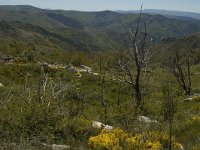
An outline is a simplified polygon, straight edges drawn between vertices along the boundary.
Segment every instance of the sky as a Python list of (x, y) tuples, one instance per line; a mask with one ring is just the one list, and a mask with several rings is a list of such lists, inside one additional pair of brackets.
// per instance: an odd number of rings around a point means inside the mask
[(196, 12), (200, 13), (200, 0), (0, 0), (0, 5), (30, 5), (35, 6), (41, 8), (55, 9), (72, 10), (91, 11), (112, 10), (136, 10), (140, 9), (140, 6), (143, 2), (143, 9), (157, 9), (174, 10), (183, 11)]

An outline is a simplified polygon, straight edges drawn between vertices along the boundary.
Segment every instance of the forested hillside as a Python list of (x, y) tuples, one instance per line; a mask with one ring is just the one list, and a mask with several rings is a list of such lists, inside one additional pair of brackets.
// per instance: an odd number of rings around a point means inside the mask
[[(44, 28), (46, 30), (54, 33), (64, 37), (69, 40), (75, 42), (79, 49), (97, 50), (114, 49), (118, 49), (122, 47), (123, 40), (126, 40), (126, 36), (124, 31), (122, 27), (122, 23), (127, 27), (133, 24), (137, 21), (137, 14), (122, 14), (115, 12), (110, 11), (94, 12), (62, 11), (64, 10), (50, 10), (40, 9), (35, 7), (29, 6), (0, 6), (0, 20), (9, 21), (7, 22), (19, 21), (25, 23), (27, 23)], [(155, 41), (162, 41), (162, 38), (171, 37), (181, 37), (189, 35), (196, 32), (200, 32), (200, 20), (192, 19), (192, 18), (188, 20), (175, 18), (170, 18), (159, 15), (153, 15), (143, 14), (143, 19), (148, 25), (147, 29), (149, 33), (153, 36)]]

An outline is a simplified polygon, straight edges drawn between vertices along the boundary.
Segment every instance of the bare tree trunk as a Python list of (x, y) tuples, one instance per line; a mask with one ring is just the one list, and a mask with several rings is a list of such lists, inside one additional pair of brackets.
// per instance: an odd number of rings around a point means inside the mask
[(105, 103), (104, 108), (104, 118), (106, 122), (107, 120), (107, 105)]
[[(141, 8), (137, 21), (135, 25), (128, 28), (122, 23), (122, 25), (126, 33), (128, 40), (124, 41), (124, 45), (127, 51), (126, 52), (121, 61), (117, 60), (122, 70), (126, 76), (125, 81), (126, 82), (130, 84), (132, 89), (135, 93), (135, 97), (134, 98), (136, 102), (137, 106), (136, 107), (138, 106), (142, 108), (142, 104), (144, 104), (143, 97), (143, 92), (141, 80), (142, 80), (141, 75), (142, 77), (142, 71), (144, 68), (144, 64), (147, 64), (150, 58), (150, 49), (152, 41), (152, 38), (147, 34), (147, 30), (145, 22), (141, 19), (142, 15), (142, 5)], [(136, 68), (136, 73), (132, 71)]]
[(104, 88), (105, 80), (105, 76), (103, 74), (101, 81), (102, 79), (101, 84), (101, 98), (102, 106), (105, 106), (104, 93)]
[(105, 100), (104, 97), (105, 82), (105, 77), (104, 66), (105, 68), (104, 63), (103, 57), (103, 53), (102, 51), (100, 55), (99, 66), (100, 74), (99, 78), (101, 81), (101, 102), (102, 106), (104, 109), (104, 116), (105, 122), (107, 119), (107, 105)]
[(142, 100), (142, 96), (141, 89), (140, 84), (141, 86), (140, 82), (141, 70), (139, 69), (137, 69), (137, 72), (135, 80), (135, 87), (136, 97), (136, 101), (138, 104), (139, 106), (141, 104)]
[(102, 60), (103, 62), (102, 58), (103, 60), (102, 56), (102, 52), (101, 52), (99, 60), (99, 74), (100, 72), (99, 81), (101, 79), (102, 73)]
[(38, 87), (38, 93), (37, 91), (38, 95), (38, 102), (41, 103), (41, 80), (39, 78)]
[(187, 67), (188, 81), (188, 88), (189, 86), (188, 91), (189, 95), (191, 95), (191, 89), (192, 85), (190, 73), (190, 61), (188, 56), (187, 61)]
[(120, 98), (121, 86), (122, 82), (121, 84), (121, 81), (120, 81), (118, 89), (117, 98), (118, 99), (117, 104), (119, 108), (120, 105), (120, 101), (121, 103)]

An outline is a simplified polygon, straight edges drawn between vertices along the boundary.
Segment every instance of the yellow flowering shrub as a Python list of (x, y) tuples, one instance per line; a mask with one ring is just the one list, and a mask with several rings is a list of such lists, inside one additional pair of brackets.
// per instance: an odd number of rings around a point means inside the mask
[(161, 143), (158, 141), (157, 142), (153, 142), (147, 141), (145, 144), (145, 148), (152, 150), (160, 150), (162, 147)]
[(195, 121), (199, 122), (200, 120), (200, 116), (194, 116), (190, 119), (193, 121)]
[(144, 149), (143, 141), (144, 143), (143, 136), (141, 134), (137, 134), (134, 136), (129, 136), (131, 137), (127, 138), (126, 142), (127, 144), (127, 148), (131, 150), (132, 149), (138, 149), (143, 147)]
[(100, 134), (96, 136), (92, 137), (89, 138), (89, 145), (90, 145), (94, 148), (102, 148), (116, 150), (121, 150), (123, 149), (123, 145), (125, 142), (128, 136), (129, 135), (122, 130), (118, 128), (117, 128), (112, 131), (110, 131), (102, 130)]
[[(123, 150), (121, 149), (130, 150), (134, 150), (132, 149), (139, 150), (144, 150), (142, 149), (151, 150), (160, 150), (166, 148), (168, 144), (169, 139), (169, 135), (167, 134), (168, 133), (155, 131), (132, 135), (128, 134), (122, 130), (118, 128), (112, 131), (108, 131), (102, 130), (100, 134), (96, 136), (92, 137), (89, 138), (89, 144), (92, 148), (97, 149), (117, 150)], [(181, 149), (182, 145), (176, 142), (174, 136), (172, 139), (173, 144), (173, 148), (180, 149)]]
[[(169, 135), (165, 132), (152, 131), (148, 131), (150, 132), (143, 133), (143, 136), (147, 137), (145, 138), (151, 141), (152, 142), (160, 142), (160, 143), (164, 148), (167, 147), (169, 139)], [(175, 138), (173, 136), (172, 138), (172, 142), (175, 142)]]

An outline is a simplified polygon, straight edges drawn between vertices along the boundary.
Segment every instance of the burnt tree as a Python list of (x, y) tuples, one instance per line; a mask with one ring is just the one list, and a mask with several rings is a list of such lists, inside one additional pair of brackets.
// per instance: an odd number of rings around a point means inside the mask
[(183, 60), (181, 56), (178, 51), (175, 53), (175, 57), (171, 60), (171, 65), (170, 63), (172, 73), (176, 79), (181, 88), (184, 90), (187, 95), (191, 95), (192, 91), (191, 73), (190, 70), (190, 61), (189, 56), (185, 57), (187, 58)]
[(132, 89), (135, 91), (135, 98), (137, 105), (141, 105), (143, 101), (143, 92), (141, 80), (142, 80), (142, 73), (146, 71), (146, 67), (148, 62), (149, 62), (150, 56), (150, 49), (152, 41), (152, 39), (147, 33), (147, 28), (145, 23), (142, 19), (142, 6), (137, 20), (134, 24), (127, 27), (122, 23), (123, 29), (124, 29), (127, 36), (127, 40), (124, 41), (125, 51), (122, 56), (118, 61), (118, 63), (121, 69), (124, 74), (123, 81), (124, 81), (130, 84)]

